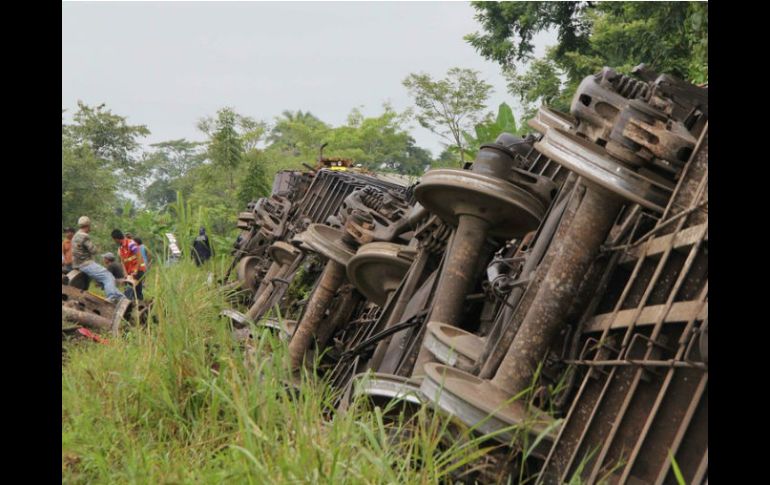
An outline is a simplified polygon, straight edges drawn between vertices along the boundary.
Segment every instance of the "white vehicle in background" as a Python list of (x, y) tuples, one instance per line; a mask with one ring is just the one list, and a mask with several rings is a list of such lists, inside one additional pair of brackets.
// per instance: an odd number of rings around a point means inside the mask
[(182, 257), (182, 253), (178, 246), (177, 241), (173, 233), (165, 233), (165, 236), (168, 242), (167, 260), (167, 264), (174, 264), (178, 262)]

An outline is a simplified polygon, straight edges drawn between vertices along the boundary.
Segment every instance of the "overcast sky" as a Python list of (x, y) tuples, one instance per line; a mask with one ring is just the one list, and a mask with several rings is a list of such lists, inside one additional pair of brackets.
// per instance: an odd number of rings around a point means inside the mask
[[(422, 71), (441, 77), (452, 66), (475, 68), (496, 89), (488, 105), (494, 110), (504, 100), (518, 110), (516, 100), (506, 93), (505, 82), (497, 65), (482, 58), (463, 39), (464, 35), (480, 29), (468, 2), (354, 2), (121, 3), (63, 2), (62, 7), (62, 107), (72, 111), (79, 99), (88, 104), (106, 103), (116, 114), (127, 116), (130, 123), (147, 125), (153, 134), (144, 143), (180, 138), (203, 139), (195, 127), (197, 120), (229, 105), (242, 114), (269, 121), (285, 110), (308, 110), (329, 124), (343, 124), (352, 107), (363, 107), (364, 115), (380, 115), (383, 102), (389, 101), (399, 112), (412, 104), (401, 82), (409, 73)], [(418, 144), (438, 155), (442, 148), (439, 137), (417, 126), (412, 132)], [(536, 38), (537, 54), (556, 39), (549, 33)]]

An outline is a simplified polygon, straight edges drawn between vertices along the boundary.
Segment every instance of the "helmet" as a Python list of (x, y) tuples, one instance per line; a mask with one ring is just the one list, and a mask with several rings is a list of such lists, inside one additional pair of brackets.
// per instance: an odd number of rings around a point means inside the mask
[(90, 226), (91, 222), (89, 217), (85, 216), (81, 216), (78, 220), (78, 225), (79, 227)]

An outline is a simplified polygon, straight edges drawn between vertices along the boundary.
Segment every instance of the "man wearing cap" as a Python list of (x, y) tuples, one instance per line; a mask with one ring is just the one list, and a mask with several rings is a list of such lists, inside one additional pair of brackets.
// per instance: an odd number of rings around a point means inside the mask
[(87, 216), (83, 216), (78, 219), (78, 224), (79, 230), (74, 236), (72, 240), (73, 267), (84, 273), (94, 280), (103, 287), (108, 300), (116, 303), (125, 297), (118, 291), (113, 275), (102, 266), (94, 261), (97, 251), (95, 246), (91, 240), (89, 235), (91, 222)]
[[(139, 245), (132, 240), (125, 237), (123, 233), (118, 229), (114, 229), (111, 234), (113, 239), (119, 247), (119, 255), (123, 264), (126, 274), (132, 278), (135, 282), (134, 287), (136, 294), (138, 300), (143, 300), (142, 281), (146, 268)], [(133, 299), (132, 287), (128, 285), (126, 295)]]

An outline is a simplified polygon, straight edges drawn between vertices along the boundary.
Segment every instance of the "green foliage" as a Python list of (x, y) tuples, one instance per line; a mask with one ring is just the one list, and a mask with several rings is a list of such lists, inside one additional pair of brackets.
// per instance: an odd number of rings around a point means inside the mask
[(62, 226), (74, 225), (80, 215), (89, 215), (93, 221), (92, 237), (101, 251), (112, 250), (114, 245), (108, 233), (115, 227), (139, 235), (152, 251), (162, 251), (164, 231), (176, 234), (184, 252), (201, 225), (206, 227), (216, 253), (227, 254), (237, 231), (235, 227), (236, 215), (250, 201), (269, 194), (274, 173), (282, 169), (301, 169), (303, 162), (315, 163), (321, 143), (328, 142), (332, 156), (348, 157), (369, 168), (418, 175), (432, 162), (430, 152), (417, 146), (405, 128), (406, 117), (386, 105), (380, 116), (366, 117), (358, 109), (353, 110), (345, 124), (333, 128), (307, 112), (285, 112), (270, 130), (266, 123), (239, 114), (230, 108), (222, 108), (215, 116), (203, 118), (197, 125), (207, 138), (203, 143), (179, 139), (152, 144), (145, 152), (139, 149), (138, 137), (147, 133), (146, 128), (128, 125), (123, 117), (114, 114), (103, 105), (93, 108), (81, 104), (72, 124), (62, 123)]
[(266, 122), (255, 120), (252, 118), (243, 116), (239, 116), (240, 138), (245, 152), (249, 152), (257, 149), (259, 145), (263, 142), (268, 130), (268, 126)]
[(445, 139), (448, 145), (457, 147), (463, 161), (465, 142), (462, 136), (462, 132), (469, 129), (484, 118), (483, 112), (486, 108), (486, 101), (493, 90), (491, 85), (480, 79), (478, 71), (455, 67), (449, 69), (445, 78), (435, 80), (428, 74), (422, 73), (418, 74), (412, 73), (402, 82), (412, 96), (417, 107), (416, 118), (420, 125)]
[(385, 169), (391, 171), (406, 175), (419, 176), (423, 174), (428, 167), (430, 167), (433, 161), (431, 152), (416, 145), (413, 139), (409, 137), (406, 148), (406, 152), (397, 157), (385, 162)]
[(131, 190), (139, 187), (143, 172), (138, 139), (151, 133), (144, 125), (129, 125), (124, 117), (112, 113), (104, 104), (94, 107), (78, 102), (78, 109), (74, 114), (72, 123), (62, 122), (62, 226), (74, 225), (80, 215), (89, 215), (95, 221), (109, 214), (118, 201), (118, 189)]
[(453, 149), (453, 147), (448, 147), (440, 153), (438, 158), (432, 163), (431, 167), (434, 168), (443, 168), (441, 167), (457, 168), (462, 166), (462, 163), (456, 149)]
[(167, 243), (163, 235), (169, 231), (176, 236), (183, 254), (188, 255), (193, 241), (201, 226), (206, 227), (215, 255), (228, 258), (232, 243), (238, 231), (235, 227), (235, 215), (229, 208), (218, 205), (201, 206), (192, 204), (180, 193), (176, 193), (173, 201), (161, 211), (137, 207), (132, 201), (124, 200), (120, 206), (112, 212), (94, 220), (94, 227), (92, 231), (92, 238), (100, 252), (113, 251), (116, 247), (110, 236), (111, 229), (117, 228), (141, 238), (143, 242), (153, 254), (162, 255)]
[(708, 83), (708, 2), (694, 2), (689, 5), (689, 13), (685, 21), (684, 26), (687, 43), (691, 50), (691, 59), (687, 66), (688, 78), (695, 83)]
[(78, 100), (78, 110), (73, 116), (74, 123), (67, 126), (67, 131), (77, 145), (87, 145), (97, 157), (112, 164), (114, 168), (126, 169), (136, 163), (135, 154), (139, 147), (137, 138), (149, 135), (151, 131), (144, 125), (128, 125), (125, 117), (113, 114), (104, 104), (95, 107), (91, 107)]
[(115, 193), (117, 185), (117, 181), (112, 171), (92, 153), (90, 147), (76, 144), (70, 137), (63, 133), (62, 140), (62, 226), (74, 226), (78, 218), (82, 215), (88, 215), (96, 221), (101, 217), (109, 213), (110, 208), (117, 199)]
[(296, 111), (298, 112), (284, 111), (281, 116), (275, 120), (275, 124), (267, 137), (270, 149), (275, 153), (293, 157), (302, 157), (306, 160), (314, 160), (317, 156), (321, 142), (319, 140), (330, 127), (309, 112)]
[(213, 165), (217, 169), (223, 170), (228, 175), (229, 189), (235, 189), (234, 171), (240, 166), (244, 154), (243, 140), (237, 130), (238, 116), (231, 108), (224, 108), (218, 111), (216, 120), (203, 120), (199, 125), (201, 130), (208, 133), (210, 137), (207, 148), (207, 154)]
[(196, 235), (200, 226), (205, 226), (216, 251), (227, 251), (234, 236), (235, 215), (245, 204), (244, 200), (267, 194), (270, 190), (265, 161), (256, 147), (265, 137), (266, 124), (239, 114), (230, 108), (223, 108), (213, 117), (206, 117), (199, 122), (198, 127), (209, 138), (205, 143), (190, 142), (186, 140), (174, 140), (153, 145), (155, 151), (147, 157), (153, 167), (152, 174), (154, 180), (147, 186), (143, 199), (149, 208), (168, 212), (175, 219), (174, 228), (170, 228), (184, 245)]
[(73, 124), (63, 124), (63, 135), (69, 138), (74, 146), (87, 147), (104, 168), (112, 170), (119, 178), (124, 189), (137, 189), (143, 172), (143, 166), (139, 157), (140, 149), (139, 138), (149, 135), (151, 131), (144, 125), (129, 125), (124, 117), (114, 114), (103, 104), (92, 108), (78, 100), (78, 110), (73, 114)]
[[(603, 2), (598, 4), (592, 16), (593, 30), (591, 36), (591, 51), (577, 52), (572, 55), (579, 60), (581, 55), (601, 57), (607, 65), (618, 68), (622, 72), (628, 72), (636, 65), (643, 62), (653, 69), (698, 83), (707, 81), (708, 27), (708, 2), (702, 2)], [(584, 71), (592, 66), (587, 62)]]
[(449, 419), (425, 406), (409, 419), (400, 414), (394, 405), (376, 409), (363, 399), (355, 400), (346, 413), (337, 413), (331, 421), (324, 418), (336, 394), (310, 372), (302, 374), (296, 393), (286, 383), (292, 381), (286, 358), (286, 344), (254, 327), (252, 331), (257, 338), (246, 347), (233, 340), (228, 327), (218, 313), (229, 306), (220, 289), (206, 284), (206, 274), (187, 260), (171, 267), (158, 266), (150, 272), (145, 292), (154, 299), (149, 325), (132, 327), (124, 337), (112, 338), (104, 345), (83, 341), (65, 343), (66, 355), (62, 367), (62, 482), (68, 484), (111, 483), (450, 483), (452, 476), (489, 451), (488, 436), (478, 436), (468, 429), (452, 430)]
[[(505, 103), (501, 103), (498, 109), (497, 119), (484, 121), (475, 125), (474, 130), (475, 134), (472, 135), (467, 132), (462, 132), (466, 143), (465, 154), (468, 158), (473, 159), (480, 148), (482, 144), (493, 142), (500, 134), (504, 133), (519, 134), (512, 109)], [(451, 147), (453, 150), (457, 147)]]
[(150, 183), (145, 189), (142, 195), (142, 199), (148, 208), (155, 210), (160, 210), (166, 207), (168, 204), (173, 203), (176, 197), (176, 191), (173, 184), (169, 179), (159, 178)]
[(146, 162), (153, 171), (153, 176), (171, 179), (178, 178), (201, 165), (205, 160), (205, 153), (199, 149), (204, 143), (196, 142), (192, 142), (185, 139), (177, 139), (153, 144), (150, 146), (156, 150), (149, 155), (149, 160)]
[(675, 458), (669, 449), (668, 454), (671, 463), (671, 467), (678, 485), (686, 485), (686, 482)]
[(428, 151), (416, 146), (414, 140), (407, 132), (405, 126), (407, 116), (396, 112), (392, 107), (386, 104), (381, 115), (372, 117), (365, 117), (357, 107), (351, 111), (345, 124), (334, 127), (321, 121), (310, 113), (304, 112), (285, 112), (276, 120), (273, 128), (266, 137), (267, 143), (263, 156), (269, 168), (268, 175), (274, 174), (277, 170), (287, 168), (301, 168), (303, 162), (313, 164), (318, 157), (321, 144), (328, 143), (324, 155), (348, 158), (363, 166), (373, 170), (393, 171), (404, 174), (420, 174), (430, 162), (431, 155)]
[[(520, 75), (516, 71), (514, 67), (505, 68), (503, 73), (507, 80), (509, 92), (517, 94), (525, 107), (524, 119), (528, 119), (534, 116), (537, 108), (540, 104), (549, 105), (560, 111), (569, 111), (569, 105), (571, 93), (567, 96), (563, 93), (562, 86), (561, 74), (555, 64), (547, 57), (543, 59), (533, 59), (527, 71)], [(548, 52), (552, 54), (555, 50), (551, 48)]]
[[(586, 76), (597, 72), (605, 65), (626, 73), (642, 62), (655, 71), (668, 73), (695, 83), (708, 82), (708, 2), (471, 2), (484, 32), (466, 35), (466, 40), (483, 56), (500, 64), (509, 81), (509, 90), (526, 104), (527, 113), (531, 114), (538, 104), (545, 103), (562, 110), (566, 108), (578, 83)], [(532, 60), (534, 34), (550, 29), (557, 30), (558, 44), (548, 49), (544, 58)], [(531, 61), (525, 73), (519, 70), (525, 61)]]
[(227, 254), (237, 232), (235, 225), (236, 215), (231, 208), (220, 204), (196, 204), (186, 200), (182, 194), (178, 192), (176, 202), (169, 207), (169, 213), (172, 217), (171, 230), (175, 235), (180, 243), (180, 248), (186, 256), (194, 239), (198, 235), (199, 227), (205, 227), (215, 254), (223, 255)]
[(201, 150), (202, 143), (188, 141), (184, 139), (180, 139), (157, 143), (150, 146), (155, 150), (145, 154), (144, 161), (146, 167), (147, 179), (145, 187), (141, 194), (141, 199), (149, 209), (160, 210), (175, 200), (176, 192), (181, 189), (183, 193), (189, 194), (189, 190), (183, 190), (183, 178), (199, 167), (204, 163), (206, 152)]
[(252, 150), (244, 155), (244, 160), (247, 166), (247, 170), (245, 175), (239, 183), (240, 187), (238, 194), (238, 201), (240, 206), (244, 207), (251, 201), (270, 194), (271, 186), (268, 180), (266, 172), (263, 154), (257, 150)]
[(534, 47), (532, 40), (534, 35), (542, 31), (553, 29), (557, 31), (559, 40), (558, 55), (562, 56), (566, 52), (584, 49), (588, 44), (588, 33), (589, 27), (585, 17), (585, 12), (594, 6), (595, 2), (553, 2), (543, 1), (523, 2), (519, 1), (505, 2), (484, 2), (476, 1), (471, 3), (477, 13), (475, 17), (481, 24), (484, 32), (470, 34), (464, 37), (481, 55), (504, 66), (511, 66), (518, 62), (525, 61), (531, 58)]
[(386, 105), (381, 116), (364, 118), (358, 110), (354, 109), (348, 118), (348, 122), (344, 125), (330, 129), (323, 133), (323, 141), (329, 143), (329, 147), (334, 155), (349, 158), (371, 169), (379, 169), (384, 166), (396, 171), (400, 168), (401, 164), (408, 165), (407, 161), (410, 157), (410, 150), (413, 146), (414, 141), (403, 128), (404, 117), (395, 112), (390, 106)]

